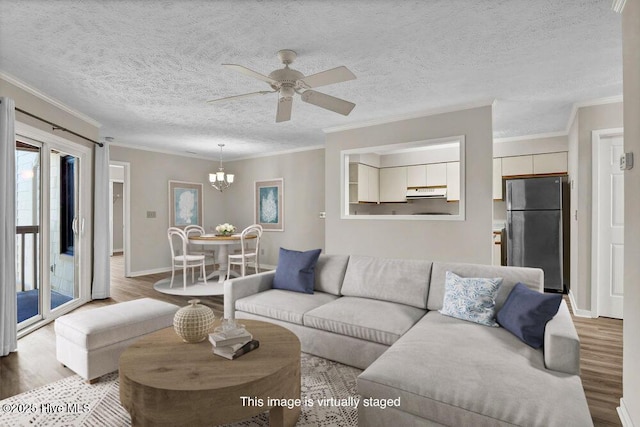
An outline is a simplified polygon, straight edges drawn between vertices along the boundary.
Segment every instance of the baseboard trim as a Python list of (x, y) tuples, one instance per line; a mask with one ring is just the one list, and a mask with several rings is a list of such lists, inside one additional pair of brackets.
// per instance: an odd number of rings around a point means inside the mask
[(628, 412), (625, 403), (624, 398), (620, 398), (620, 405), (621, 406), (617, 407), (617, 412), (623, 426), (624, 427), (634, 427), (634, 425)]
[(577, 305), (575, 299), (571, 290), (570, 290), (568, 294), (570, 301), (573, 315), (577, 317), (594, 318), (598, 317), (594, 312), (590, 310), (586, 310), (577, 308)]
[(136, 277), (154, 274), (169, 272), (171, 272), (171, 267), (163, 267), (159, 268), (147, 270), (135, 271), (130, 272), (130, 276), (128, 277)]

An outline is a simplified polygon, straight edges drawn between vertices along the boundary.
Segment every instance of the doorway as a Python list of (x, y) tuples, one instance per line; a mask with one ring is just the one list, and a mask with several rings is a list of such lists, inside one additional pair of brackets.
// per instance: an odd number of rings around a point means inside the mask
[(130, 209), (130, 202), (129, 198), (130, 190), (130, 165), (128, 162), (110, 161), (109, 166), (109, 190), (111, 203), (109, 211), (110, 239), (111, 256), (123, 256), (124, 272), (124, 277), (130, 277), (130, 235), (129, 231)]
[(619, 160), (624, 151), (622, 128), (609, 130), (593, 131), (592, 136), (593, 153), (592, 230), (592, 279), (592, 306), (598, 316), (610, 317), (619, 319), (623, 319), (623, 307), (624, 285), (623, 281), (624, 265), (624, 174), (619, 165)]

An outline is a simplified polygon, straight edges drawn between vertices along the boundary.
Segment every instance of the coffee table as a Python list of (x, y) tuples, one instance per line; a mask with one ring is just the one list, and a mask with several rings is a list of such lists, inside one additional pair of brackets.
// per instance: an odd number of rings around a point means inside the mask
[(294, 426), (302, 410), (297, 404), (292, 407), (268, 405), (275, 399), (283, 403), (282, 399), (300, 399), (300, 342), (292, 332), (280, 326), (264, 322), (242, 319), (247, 329), (261, 343), (259, 348), (234, 360), (228, 360), (213, 354), (211, 345), (208, 340), (195, 344), (184, 343), (171, 327), (148, 335), (135, 342), (121, 354), (119, 369), (120, 400), (131, 416), (133, 425), (174, 426), (178, 425), (209, 426), (242, 420), (269, 410), (270, 426)]

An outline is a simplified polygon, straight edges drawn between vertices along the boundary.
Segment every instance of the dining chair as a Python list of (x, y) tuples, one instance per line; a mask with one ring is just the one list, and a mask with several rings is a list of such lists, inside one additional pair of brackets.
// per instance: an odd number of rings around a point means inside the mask
[(228, 255), (227, 280), (231, 277), (232, 266), (236, 265), (240, 266), (240, 272), (241, 276), (245, 276), (247, 267), (251, 261), (257, 274), (259, 271), (259, 252), (260, 240), (262, 235), (263, 229), (259, 224), (253, 224), (243, 230), (240, 235), (241, 250), (240, 253)]
[(183, 272), (183, 287), (186, 289), (187, 268), (191, 268), (192, 278), (192, 282), (194, 282), (194, 268), (201, 267), (201, 274), (206, 285), (205, 259), (204, 255), (189, 254), (188, 249), (188, 239), (186, 234), (182, 229), (175, 227), (168, 227), (168, 237), (172, 258), (172, 273), (170, 287), (172, 289), (174, 280), (176, 268), (182, 268)]
[[(213, 267), (215, 270), (215, 261), (216, 261), (214, 249), (208, 250), (202, 245), (194, 244), (189, 242), (188, 245), (189, 254), (194, 255), (203, 255), (207, 258), (211, 258), (213, 261)], [(192, 236), (201, 236), (205, 234), (205, 230), (202, 226), (198, 225), (189, 225), (183, 228), (188, 240)]]

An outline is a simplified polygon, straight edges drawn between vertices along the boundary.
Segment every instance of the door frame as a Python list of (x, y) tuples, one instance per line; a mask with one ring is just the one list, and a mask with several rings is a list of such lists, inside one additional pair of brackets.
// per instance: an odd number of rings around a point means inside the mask
[[(124, 168), (123, 197), (124, 210), (123, 215), (123, 224), (124, 228), (123, 232), (124, 256), (124, 271), (125, 277), (131, 277), (131, 256), (130, 221), (130, 181), (131, 183), (130, 174), (130, 163), (121, 161), (109, 160), (109, 165), (120, 166)], [(115, 180), (112, 182), (119, 182), (121, 181)], [(112, 235), (110, 237), (112, 240)]]
[[(50, 307), (50, 276), (47, 272), (50, 261), (49, 247), (50, 243), (49, 238), (50, 227), (49, 204), (50, 191), (49, 186), (49, 178), (43, 178), (50, 170), (50, 164), (49, 154), (51, 149), (61, 150), (78, 157), (81, 165), (78, 172), (78, 182), (93, 183), (93, 149), (89, 147), (71, 141), (16, 120), (15, 125), (16, 139), (24, 139), (27, 143), (37, 144), (41, 149), (41, 202), (40, 219), (41, 223), (40, 244), (41, 251), (40, 258), (41, 296), (42, 308), (39, 319), (21, 329), (18, 333), (18, 338), (28, 334), (33, 331), (91, 300), (91, 286), (93, 251), (92, 239), (93, 235), (93, 201), (92, 192), (93, 188), (91, 184), (81, 186), (79, 190), (78, 210), (79, 214), (84, 220), (84, 229), (78, 240), (78, 250), (81, 255), (78, 274), (79, 286), (78, 298), (52, 311)], [(42, 291), (46, 288), (47, 292)]]
[(592, 211), (591, 234), (591, 309), (593, 317), (600, 317), (598, 302), (600, 285), (598, 280), (599, 266), (598, 258), (599, 218), (598, 209), (600, 201), (598, 187), (599, 183), (598, 179), (599, 155), (599, 149), (603, 139), (625, 135), (624, 134), (623, 128), (612, 128), (608, 129), (593, 130), (591, 139), (592, 145), (592, 166), (591, 170), (592, 176)]

